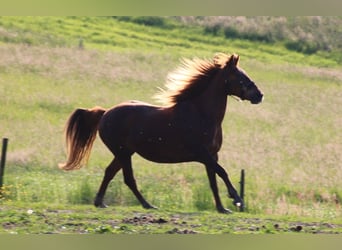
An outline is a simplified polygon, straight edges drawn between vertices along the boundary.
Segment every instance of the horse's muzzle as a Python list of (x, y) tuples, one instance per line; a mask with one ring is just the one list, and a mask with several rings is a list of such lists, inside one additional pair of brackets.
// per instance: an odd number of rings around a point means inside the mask
[(261, 103), (263, 99), (263, 94), (261, 93), (256, 94), (253, 98), (251, 98), (250, 102), (253, 104), (257, 104)]

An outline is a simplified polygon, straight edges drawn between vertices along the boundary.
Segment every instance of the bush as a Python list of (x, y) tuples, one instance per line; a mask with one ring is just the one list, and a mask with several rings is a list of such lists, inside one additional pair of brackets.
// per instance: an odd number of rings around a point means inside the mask
[(220, 35), (220, 34), (222, 30), (221, 25), (219, 24), (215, 24), (211, 26), (205, 26), (204, 29), (204, 33), (206, 34), (210, 34), (216, 36)]
[(306, 54), (313, 54), (317, 52), (320, 49), (318, 44), (313, 43), (315, 42), (301, 41), (289, 41), (285, 43), (285, 46), (287, 49)]
[(170, 19), (167, 19), (163, 17), (153, 16), (140, 16), (136, 17), (125, 16), (121, 17), (113, 17), (121, 21), (137, 23), (137, 24), (155, 27), (166, 28), (172, 28), (173, 26), (173, 25), (170, 21)]
[(143, 16), (141, 17), (135, 17), (133, 20), (133, 22), (144, 25), (149, 26), (164, 27), (166, 23), (165, 19), (161, 17), (153, 16)]
[(226, 38), (238, 38), (240, 37), (239, 33), (237, 29), (233, 27), (225, 27), (224, 30), (224, 34)]

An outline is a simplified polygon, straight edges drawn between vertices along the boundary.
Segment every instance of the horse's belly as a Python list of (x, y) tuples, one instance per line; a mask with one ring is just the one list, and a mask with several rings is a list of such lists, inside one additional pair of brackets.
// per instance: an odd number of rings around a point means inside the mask
[(156, 162), (159, 163), (177, 163), (186, 162), (195, 161), (195, 159), (194, 155), (189, 154), (185, 154), (182, 152), (174, 154), (169, 154), (165, 152), (156, 151), (152, 152), (153, 151), (149, 152), (145, 151), (143, 152), (137, 151), (138, 154), (142, 157), (150, 161)]
[(146, 138), (145, 142), (139, 143), (134, 149), (139, 155), (148, 160), (161, 163), (173, 163), (193, 161), (195, 159), (193, 153), (187, 149), (187, 148), (181, 140), (177, 140), (177, 138), (168, 138), (160, 136), (154, 137)]

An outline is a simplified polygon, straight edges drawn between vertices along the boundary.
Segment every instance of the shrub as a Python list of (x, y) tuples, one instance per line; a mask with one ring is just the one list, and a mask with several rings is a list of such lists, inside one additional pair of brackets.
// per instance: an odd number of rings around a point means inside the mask
[(125, 16), (121, 17), (113, 17), (121, 21), (137, 23), (137, 24), (149, 26), (164, 28), (172, 28), (173, 26), (170, 19), (167, 19), (163, 17), (153, 16), (142, 16), (134, 17)]
[(312, 54), (316, 53), (319, 49), (319, 45), (313, 42), (303, 41), (289, 41), (285, 43), (285, 46), (287, 49), (306, 54)]
[(205, 26), (204, 29), (204, 33), (206, 34), (210, 34), (216, 36), (217, 36), (221, 33), (222, 29), (220, 24), (216, 24), (209, 26)]
[(239, 38), (239, 33), (237, 29), (233, 27), (225, 27), (224, 30), (224, 34), (226, 38)]

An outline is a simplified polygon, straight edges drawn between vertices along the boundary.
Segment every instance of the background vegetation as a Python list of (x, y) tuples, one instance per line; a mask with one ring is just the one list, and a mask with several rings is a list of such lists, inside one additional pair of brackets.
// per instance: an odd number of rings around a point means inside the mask
[[(272, 44), (277, 43), (283, 44), (287, 49), (309, 54), (320, 52), (331, 52), (335, 50), (341, 51), (342, 47), (341, 36), (341, 17), (322, 17), (318, 16), (306, 17), (266, 17), (262, 16), (252, 17), (246, 17), (242, 16), (240, 17), (176, 17), (176, 19), (186, 24), (197, 24), (204, 27), (205, 32), (216, 35), (223, 35), (228, 38), (238, 38), (268, 43)], [(341, 61), (341, 57), (340, 53), (336, 53), (336, 59)]]
[[(240, 65), (265, 93), (265, 101), (257, 107), (229, 98), (227, 114), (224, 123), (224, 144), (220, 154), (220, 162), (229, 172), (233, 182), (237, 187), (241, 168), (246, 170), (246, 199), (248, 210), (245, 219), (249, 216), (261, 218), (297, 218), (329, 224), (334, 223), (335, 231), (341, 229), (342, 176), (341, 159), (342, 145), (341, 116), (342, 92), (341, 49), (342, 19), (338, 17), (160, 17), (0, 17), (0, 136), (9, 138), (8, 158), (5, 173), (5, 185), (2, 190), (0, 213), (6, 215), (4, 220), (27, 217), (26, 207), (34, 207), (34, 211), (52, 216), (51, 209), (75, 208), (75, 213), (84, 214), (89, 209), (111, 155), (98, 139), (95, 143), (89, 164), (83, 170), (65, 173), (57, 168), (57, 164), (65, 160), (63, 136), (64, 125), (70, 113), (77, 107), (91, 107), (97, 105), (108, 107), (132, 98), (154, 103), (152, 97), (164, 83), (167, 73), (176, 68), (181, 57), (211, 58), (216, 52), (238, 53), (241, 57)], [(134, 160), (134, 168), (138, 185), (149, 201), (169, 214), (154, 214), (166, 218), (180, 211), (201, 215), (203, 220), (208, 220), (216, 213), (204, 168), (196, 163), (169, 165), (151, 163), (136, 156)], [(114, 208), (109, 213), (117, 211), (128, 216), (140, 206), (123, 182), (121, 172), (110, 185), (105, 201)], [(228, 208), (234, 209), (221, 182), (222, 198)], [(108, 224), (104, 232), (123, 232)], [(108, 213), (90, 209), (91, 216)], [(4, 226), (1, 230), (14, 232), (16, 227)], [(22, 231), (37, 232), (39, 228), (29, 230), (21, 223)], [(217, 230), (202, 229), (203, 232), (224, 232)], [(243, 215), (233, 215), (233, 220)], [(18, 212), (9, 212), (18, 207)]]

